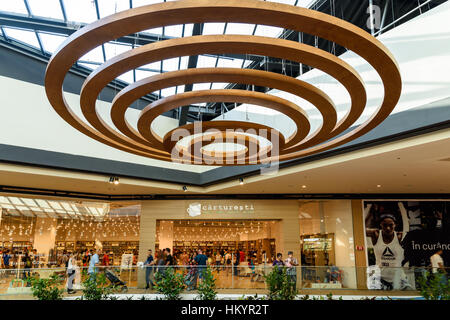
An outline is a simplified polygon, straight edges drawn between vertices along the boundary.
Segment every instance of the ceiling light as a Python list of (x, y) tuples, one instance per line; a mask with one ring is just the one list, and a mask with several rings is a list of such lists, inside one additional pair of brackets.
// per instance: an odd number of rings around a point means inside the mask
[(377, 185), (377, 188), (380, 188), (381, 186), (382, 185)]
[(239, 184), (242, 185), (244, 184), (244, 182), (243, 178), (239, 178)]
[(117, 177), (111, 176), (109, 179), (109, 183), (114, 183), (112, 184), (118, 185), (119, 183), (119, 178)]
[(302, 188), (306, 188), (306, 185), (302, 185)]

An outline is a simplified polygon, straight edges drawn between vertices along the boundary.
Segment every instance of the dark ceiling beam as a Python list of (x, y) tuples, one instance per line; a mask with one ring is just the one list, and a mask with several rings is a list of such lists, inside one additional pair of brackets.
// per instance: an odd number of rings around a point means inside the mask
[[(66, 22), (59, 20), (25, 15), (0, 11), (0, 24), (1, 26), (18, 28), (32, 30), (39, 32), (45, 32), (67, 36), (71, 36), (70, 35), (86, 25), (85, 23), (80, 23)], [(140, 46), (158, 41), (171, 39), (176, 37), (162, 36), (157, 34), (143, 33), (125, 36), (115, 40), (116, 43), (127, 44)], [(245, 55), (235, 54), (223, 54), (209, 55), (209, 54), (205, 56), (219, 57), (233, 59), (244, 59)], [(256, 55), (248, 55), (247, 59), (259, 61), (263, 58)]]
[[(48, 18), (34, 17), (29, 17), (25, 15), (0, 11), (0, 25), (19, 28), (64, 35), (68, 36), (88, 24), (82, 23), (66, 22), (59, 20)], [(161, 35), (145, 33), (146, 34), (140, 33), (138, 38), (136, 35), (131, 35), (119, 38), (117, 42), (130, 44), (145, 45), (145, 44), (161, 40), (165, 40), (173, 38), (168, 36), (162, 37)]]

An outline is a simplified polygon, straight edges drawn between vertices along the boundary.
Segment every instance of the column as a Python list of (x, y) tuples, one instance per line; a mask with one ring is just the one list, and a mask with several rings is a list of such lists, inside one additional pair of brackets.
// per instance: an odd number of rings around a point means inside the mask
[[(353, 230), (355, 251), (355, 261), (357, 280), (357, 289), (367, 289), (366, 272), (367, 263), (366, 257), (365, 238), (365, 234), (363, 216), (363, 209), (361, 200), (352, 200), (351, 204), (352, 206)], [(357, 248), (363, 248), (363, 250), (357, 250)]]
[[(298, 214), (295, 214), (291, 219), (291, 217), (283, 219), (280, 223), (281, 225), (281, 234), (282, 240), (280, 249), (277, 249), (277, 252), (281, 252), (283, 255), (283, 259), (286, 259), (288, 251), (292, 251), (294, 257), (298, 260), (299, 266), (301, 262), (300, 239), (300, 230)], [(297, 288), (301, 288), (301, 268), (297, 268)]]
[[(143, 262), (146, 260), (148, 250), (151, 249), (155, 258), (155, 251), (156, 229), (156, 218), (153, 217), (151, 212), (149, 206), (142, 205), (141, 208), (140, 224), (139, 243), (139, 250), (138, 261)], [(145, 288), (145, 273), (143, 269), (138, 269), (138, 288)]]

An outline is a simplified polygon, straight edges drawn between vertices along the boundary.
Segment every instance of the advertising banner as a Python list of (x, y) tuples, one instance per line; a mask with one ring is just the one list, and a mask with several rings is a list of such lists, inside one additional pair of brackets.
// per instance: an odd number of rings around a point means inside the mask
[(371, 283), (371, 289), (399, 290), (416, 289), (416, 279), (426, 271), (438, 272), (436, 268), (432, 269), (431, 260), (442, 260), (444, 268), (450, 266), (450, 201), (364, 201), (364, 216), (366, 239), (367, 245), (368, 277), (373, 275), (374, 279), (368, 279), (367, 284)]

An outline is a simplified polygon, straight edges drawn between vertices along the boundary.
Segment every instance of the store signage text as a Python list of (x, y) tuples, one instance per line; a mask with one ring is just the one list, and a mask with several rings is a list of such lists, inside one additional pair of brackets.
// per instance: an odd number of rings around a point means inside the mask
[(202, 205), (202, 210), (205, 211), (254, 211), (254, 208), (252, 204), (248, 204), (250, 205), (232, 205), (226, 206), (228, 205)]
[(254, 213), (255, 211), (253, 204), (245, 204), (235, 205), (219, 204), (221, 205), (211, 204), (191, 203), (187, 209), (188, 214), (193, 217), (198, 216), (204, 213)]

